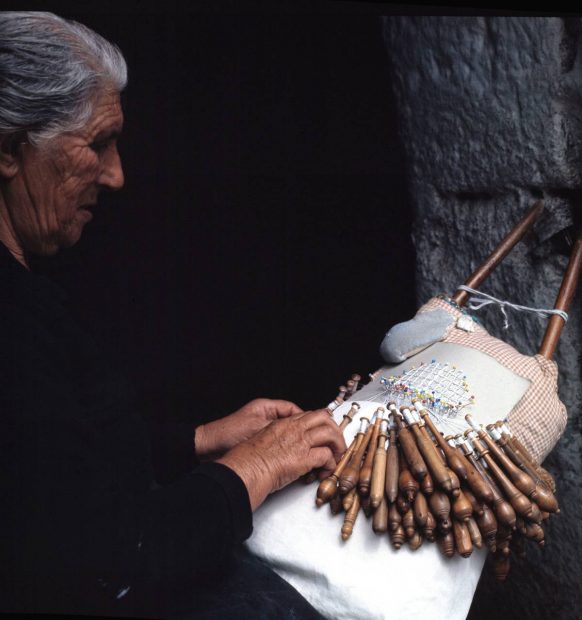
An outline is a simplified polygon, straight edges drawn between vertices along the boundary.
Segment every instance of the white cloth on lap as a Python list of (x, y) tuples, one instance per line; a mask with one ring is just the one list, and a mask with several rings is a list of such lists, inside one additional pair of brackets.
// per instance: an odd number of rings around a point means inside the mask
[(388, 534), (375, 535), (370, 522), (360, 512), (350, 539), (344, 543), (339, 535), (343, 517), (332, 515), (328, 505), (317, 508), (314, 503), (317, 484), (307, 485), (299, 482), (270, 497), (254, 514), (254, 533), (247, 543), (250, 550), (268, 562), (272, 569), (293, 586), (325, 617), (336, 620), (378, 620), (382, 619), (403, 620), (465, 620), (486, 556), (485, 549), (475, 550), (470, 558), (445, 558), (435, 543), (425, 543), (414, 553), (405, 544), (398, 552), (392, 548)]

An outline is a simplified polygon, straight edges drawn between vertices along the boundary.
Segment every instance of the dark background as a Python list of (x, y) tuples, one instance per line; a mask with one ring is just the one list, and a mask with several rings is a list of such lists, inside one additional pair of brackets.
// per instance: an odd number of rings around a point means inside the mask
[(82, 10), (71, 3), (51, 3), (50, 9), (65, 17), (79, 20), (120, 46), (129, 65), (129, 84), (124, 96), (126, 125), (119, 145), (127, 182), (121, 193), (104, 195), (78, 246), (39, 266), (69, 290), (87, 326), (112, 344), (135, 386), (156, 416), (201, 421), (226, 414), (257, 395), (290, 399), (309, 409), (326, 405), (354, 370), (365, 376), (380, 365), (378, 346), (388, 327), (414, 314), (414, 258), (410, 239), (411, 213), (407, 201), (405, 171), (379, 18), (355, 3), (323, 3), (317, 12), (294, 9), (230, 11), (227, 6), (195, 4), (186, 11), (169, 2), (165, 11), (143, 5), (98, 4), (99, 8)]

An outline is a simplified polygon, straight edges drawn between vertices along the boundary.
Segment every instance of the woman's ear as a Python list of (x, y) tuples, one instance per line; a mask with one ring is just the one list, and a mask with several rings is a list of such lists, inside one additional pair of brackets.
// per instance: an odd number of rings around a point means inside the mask
[(9, 134), (0, 135), (0, 177), (8, 180), (13, 178), (19, 172), (19, 154), (23, 140), (22, 134), (18, 133), (13, 133)]

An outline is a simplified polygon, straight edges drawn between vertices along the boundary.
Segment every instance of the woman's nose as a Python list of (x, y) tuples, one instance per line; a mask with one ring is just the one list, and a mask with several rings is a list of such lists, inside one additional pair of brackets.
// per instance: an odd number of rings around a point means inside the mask
[(105, 154), (99, 179), (99, 184), (108, 189), (114, 191), (121, 189), (124, 184), (124, 175), (120, 157), (116, 145), (112, 145)]

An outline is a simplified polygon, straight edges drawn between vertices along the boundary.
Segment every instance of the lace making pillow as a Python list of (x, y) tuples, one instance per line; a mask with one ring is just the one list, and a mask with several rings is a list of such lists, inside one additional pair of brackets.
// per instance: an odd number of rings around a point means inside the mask
[[(332, 515), (327, 504), (318, 509), (315, 504), (316, 485), (298, 482), (270, 497), (254, 514), (254, 533), (247, 542), (249, 550), (263, 559), (327, 618), (390, 619), (459, 620), (466, 618), (486, 556), (486, 549), (475, 549), (469, 558), (443, 556), (436, 544), (426, 542), (414, 553), (406, 545), (397, 551), (391, 546), (388, 534), (376, 535), (363, 514), (359, 514), (351, 537), (345, 543), (340, 536), (342, 517)], [(430, 390), (457, 399), (479, 425), (508, 419), (512, 430), (538, 459), (544, 458), (565, 428), (566, 412), (557, 395), (557, 371), (554, 363), (538, 356), (529, 357), (521, 354), (509, 345), (491, 336), (467, 314), (443, 299), (434, 298), (421, 308), (414, 319), (391, 330), (382, 345), (382, 353), (389, 359), (400, 359), (400, 363), (382, 368), (372, 375), (372, 381), (350, 398), (361, 406), (355, 419), (345, 430), (346, 443), (350, 443), (359, 428), (358, 418), (371, 416), (378, 406), (386, 401), (386, 385), (396, 380), (419, 392)], [(334, 419), (339, 423), (352, 404), (348, 401), (334, 411)], [(460, 417), (449, 421), (451, 430), (466, 426)]]

